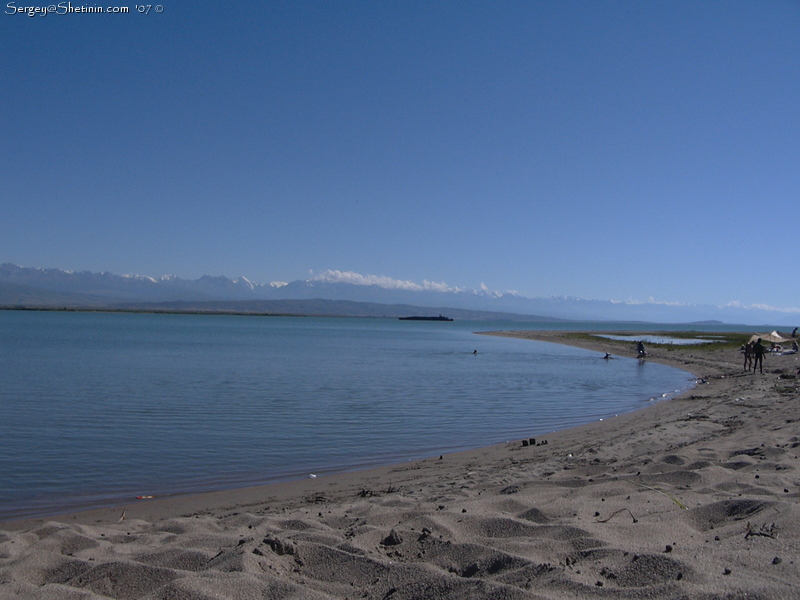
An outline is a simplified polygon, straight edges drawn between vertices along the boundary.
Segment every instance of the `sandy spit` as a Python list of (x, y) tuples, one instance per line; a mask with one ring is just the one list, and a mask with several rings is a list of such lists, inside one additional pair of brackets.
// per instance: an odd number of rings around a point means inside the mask
[[(767, 357), (764, 374), (743, 373), (740, 353), (734, 349), (658, 348), (646, 359), (684, 368), (699, 377), (698, 386), (684, 395), (637, 412), (537, 438), (366, 471), (203, 495), (146, 500), (123, 507), (0, 524), (0, 598), (190, 600), (233, 599), (573, 599), (577, 598), (752, 599), (800, 598), (800, 408), (796, 356)], [(564, 332), (523, 332), (496, 333), (580, 346), (618, 356), (633, 356), (633, 345)]]

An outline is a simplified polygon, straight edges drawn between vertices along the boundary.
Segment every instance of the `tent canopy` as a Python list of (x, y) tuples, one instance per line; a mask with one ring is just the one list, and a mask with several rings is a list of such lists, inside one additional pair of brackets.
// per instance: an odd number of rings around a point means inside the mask
[(786, 338), (781, 336), (776, 330), (768, 334), (756, 334), (752, 335), (749, 341), (751, 342), (755, 342), (761, 337), (762, 342), (781, 343), (790, 342), (792, 338)]

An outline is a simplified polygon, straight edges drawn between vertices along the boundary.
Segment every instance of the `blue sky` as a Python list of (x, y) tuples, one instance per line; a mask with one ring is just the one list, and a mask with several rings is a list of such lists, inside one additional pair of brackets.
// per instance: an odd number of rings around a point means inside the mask
[(166, 0), (161, 13), (97, 14), (9, 15), (27, 2), (7, 3), (0, 17), (0, 151), (0, 262), (43, 267), (193, 278), (206, 274), (247, 277), (256, 282), (302, 279), (329, 269), (417, 282), (443, 282), (453, 287), (517, 291), (528, 296), (564, 295), (602, 299), (799, 307), (800, 163), (800, 3), (793, 1), (735, 2), (261, 2), (233, 4)]

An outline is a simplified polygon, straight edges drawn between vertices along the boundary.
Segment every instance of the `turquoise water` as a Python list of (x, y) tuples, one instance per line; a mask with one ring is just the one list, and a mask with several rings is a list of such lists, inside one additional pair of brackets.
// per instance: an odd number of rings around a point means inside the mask
[(530, 437), (636, 409), (693, 385), (691, 374), (654, 363), (622, 359), (604, 362), (598, 353), (541, 342), (475, 335), (474, 331), (554, 327), (550, 324), (402, 322), (394, 319), (353, 319), (0, 311), (0, 519), (43, 515), (131, 501), (138, 495), (162, 495), (214, 490), (358, 469)]

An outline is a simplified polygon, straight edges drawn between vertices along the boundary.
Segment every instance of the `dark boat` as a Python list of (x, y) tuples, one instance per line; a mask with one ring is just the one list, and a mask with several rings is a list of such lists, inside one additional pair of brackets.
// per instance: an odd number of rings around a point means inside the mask
[(399, 320), (404, 320), (427, 321), (453, 321), (453, 319), (444, 316), (440, 314), (439, 316), (417, 316), (399, 317)]

